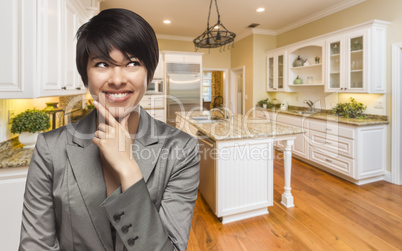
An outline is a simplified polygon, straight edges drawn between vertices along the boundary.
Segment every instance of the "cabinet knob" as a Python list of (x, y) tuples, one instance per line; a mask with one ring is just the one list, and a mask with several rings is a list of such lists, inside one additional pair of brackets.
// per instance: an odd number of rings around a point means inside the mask
[(76, 90), (81, 90), (81, 87), (76, 87)]
[(66, 90), (67, 89), (66, 86), (61, 87), (62, 90)]

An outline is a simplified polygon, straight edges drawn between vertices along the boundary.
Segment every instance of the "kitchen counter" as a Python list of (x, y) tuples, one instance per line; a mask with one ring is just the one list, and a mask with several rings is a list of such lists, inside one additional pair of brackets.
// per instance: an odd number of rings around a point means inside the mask
[(30, 162), (34, 149), (35, 148), (29, 149), (24, 149), (22, 144), (18, 141), (18, 137), (14, 137), (4, 142), (0, 142), (0, 169), (6, 168), (21, 167), (25, 167), (29, 166)]
[(329, 121), (358, 126), (364, 126), (373, 125), (388, 124), (389, 122), (387, 116), (366, 114), (366, 118), (359, 119), (357, 118), (346, 118), (337, 116), (329, 110), (318, 111), (314, 113), (307, 112), (307, 109), (303, 107), (299, 107), (289, 106), (289, 109), (283, 111), (279, 109), (271, 108), (257, 108), (257, 110), (263, 111), (265, 110), (272, 113), (292, 115), (305, 117), (305, 118)]
[(200, 153), (200, 177), (199, 190), (211, 209), (223, 224), (269, 213), (268, 208), (273, 205), (274, 193), (273, 167), (274, 153), (273, 146), (278, 142), (284, 143), (283, 160), (284, 176), (285, 184), (281, 202), (287, 208), (294, 207), (293, 197), (291, 193), (291, 177), (292, 147), (297, 136), (305, 132), (301, 128), (273, 123), (268, 120), (236, 114), (232, 119), (221, 120), (208, 119), (208, 113), (199, 111), (190, 113), (176, 112), (176, 127), (198, 138)]
[(212, 123), (203, 123), (190, 118), (193, 117), (208, 116), (202, 112), (195, 112), (189, 113), (181, 112), (177, 112), (176, 115), (189, 122), (201, 132), (210, 138), (216, 141), (239, 139), (248, 139), (272, 137), (278, 137), (284, 135), (290, 135), (303, 133), (302, 129), (295, 127), (270, 123), (265, 119), (250, 117), (238, 114), (234, 115), (233, 119), (222, 120)]

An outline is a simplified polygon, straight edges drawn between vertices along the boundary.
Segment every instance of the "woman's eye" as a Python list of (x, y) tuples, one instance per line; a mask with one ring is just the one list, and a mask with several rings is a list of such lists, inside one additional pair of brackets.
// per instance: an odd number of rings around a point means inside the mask
[(105, 62), (99, 62), (95, 64), (95, 68), (96, 67), (104, 68), (108, 66)]
[(130, 61), (127, 66), (132, 67), (136, 66), (140, 66), (141, 65), (139, 61)]

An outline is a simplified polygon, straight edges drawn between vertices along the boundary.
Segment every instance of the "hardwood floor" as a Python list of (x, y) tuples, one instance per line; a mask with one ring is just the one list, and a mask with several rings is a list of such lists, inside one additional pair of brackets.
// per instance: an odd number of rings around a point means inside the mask
[(295, 208), (286, 209), (280, 202), (284, 184), (283, 175), (283, 162), (275, 159), (274, 170), (274, 206), (269, 207), (269, 214), (223, 225), (218, 220), (200, 195), (197, 200), (192, 225), (188, 247), (188, 251), (211, 250), (227, 250), (231, 251), (244, 250), (252, 251), (259, 250), (388, 250), (402, 250), (402, 187), (382, 181), (360, 186), (350, 183), (293, 158), (292, 167), (292, 193), (294, 197)]

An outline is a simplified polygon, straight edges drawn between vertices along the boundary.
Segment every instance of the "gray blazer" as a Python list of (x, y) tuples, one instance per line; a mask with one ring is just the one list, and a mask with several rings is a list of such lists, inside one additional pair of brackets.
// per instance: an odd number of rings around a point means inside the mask
[[(96, 110), (78, 122), (40, 135), (38, 139), (28, 172), (24, 201), (21, 233), (20, 250), (120, 250), (185, 250), (187, 245), (199, 181), (199, 165), (200, 159), (197, 139), (173, 127), (154, 119), (141, 108), (139, 128), (133, 146), (133, 155), (141, 170), (143, 178), (121, 194), (121, 187), (106, 199), (106, 190), (100, 160), (98, 147), (91, 142), (96, 130)], [(112, 225), (115, 230), (115, 238), (112, 237)]]

